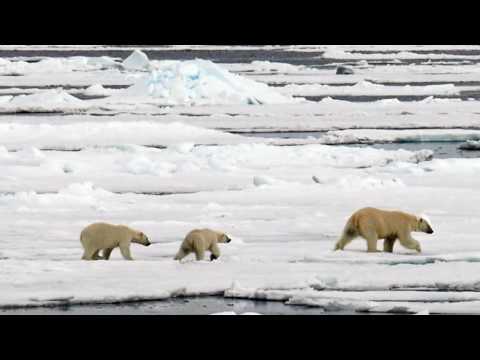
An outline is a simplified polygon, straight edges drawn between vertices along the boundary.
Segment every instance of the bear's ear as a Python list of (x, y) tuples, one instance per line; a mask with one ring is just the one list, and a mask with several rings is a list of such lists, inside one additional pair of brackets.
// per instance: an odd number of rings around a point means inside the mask
[(419, 217), (420, 220), (429, 225), (432, 225), (432, 223), (428, 216), (424, 214), (421, 214)]

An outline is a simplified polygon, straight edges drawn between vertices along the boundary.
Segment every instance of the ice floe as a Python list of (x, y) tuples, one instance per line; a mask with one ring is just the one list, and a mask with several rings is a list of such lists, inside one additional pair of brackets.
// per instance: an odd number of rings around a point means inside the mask
[(326, 95), (330, 96), (337, 95), (355, 95), (353, 96), (368, 95), (396, 96), (407, 95), (457, 95), (460, 93), (460, 89), (451, 84), (420, 86), (413, 86), (409, 85), (401, 86), (387, 86), (366, 81), (363, 81), (351, 86), (340, 86), (318, 85), (314, 84), (308, 85), (288, 85), (278, 90), (284, 94), (306, 96), (313, 96)]
[(82, 112), (88, 110), (91, 106), (87, 103), (69, 94), (62, 90), (53, 89), (53, 90), (42, 91), (28, 95), (20, 95), (12, 97), (8, 97), (5, 101), (0, 100), (0, 113), (5, 112), (10, 112), (14, 113), (19, 112), (35, 112), (39, 113), (46, 112)]

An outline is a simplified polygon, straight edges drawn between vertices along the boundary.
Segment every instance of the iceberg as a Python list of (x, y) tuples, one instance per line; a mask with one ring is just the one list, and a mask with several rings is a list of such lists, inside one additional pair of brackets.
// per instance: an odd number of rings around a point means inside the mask
[(468, 140), (466, 142), (461, 144), (458, 148), (461, 150), (476, 151), (480, 151), (480, 141)]
[(122, 64), (124, 69), (129, 70), (150, 70), (151, 68), (150, 62), (148, 56), (140, 50), (136, 50), (132, 52), (132, 53)]
[(233, 74), (210, 61), (197, 59), (192, 61), (170, 61), (157, 64), (157, 68), (148, 75), (142, 78), (134, 85), (118, 94), (119, 97), (127, 97), (140, 98), (144, 97), (162, 99), (167, 105), (192, 105), (237, 104), (251, 105), (268, 104), (295, 103), (299, 101), (290, 96), (282, 95), (267, 85)]

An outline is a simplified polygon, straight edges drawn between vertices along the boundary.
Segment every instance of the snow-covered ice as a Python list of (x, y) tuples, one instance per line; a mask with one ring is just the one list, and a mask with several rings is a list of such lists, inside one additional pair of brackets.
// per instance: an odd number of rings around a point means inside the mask
[[(74, 182), (92, 181), (103, 188), (117, 192), (194, 192), (202, 190), (235, 189), (268, 186), (285, 186), (303, 183), (313, 184), (312, 175), (316, 176), (318, 183), (343, 187), (373, 187), (403, 186), (401, 171), (409, 173), (408, 182), (421, 176), (426, 172), (416, 164), (425, 163), (430, 172), (441, 171), (444, 167), (443, 162), (431, 163), (432, 152), (428, 150), (416, 151), (389, 151), (372, 149), (338, 148), (314, 144), (294, 148), (257, 143), (233, 145), (238, 136), (231, 135), (228, 146), (195, 146), (190, 142), (183, 142), (170, 145), (166, 149), (148, 148), (134, 144), (126, 145), (121, 144), (83, 147), (82, 142), (75, 145), (83, 151), (64, 152), (41, 151), (37, 148), (19, 148), (20, 142), (14, 147), (18, 152), (10, 152), (4, 147), (0, 147), (0, 163), (5, 166), (0, 183), (0, 190), (5, 192), (34, 190), (38, 192), (50, 192)], [(457, 166), (457, 171), (463, 171), (462, 164), (450, 161), (450, 166)], [(46, 148), (56, 148), (51, 142)], [(379, 169), (383, 169), (383, 173), (379, 176)], [(16, 183), (10, 182), (15, 177)]]
[(71, 150), (82, 148), (86, 146), (119, 146), (131, 144), (140, 145), (165, 146), (187, 143), (202, 144), (220, 144), (254, 142), (263, 142), (262, 139), (246, 139), (241, 136), (184, 124), (179, 122), (165, 123), (160, 123), (152, 121), (130, 122), (126, 123), (113, 121), (105, 122), (101, 121), (87, 124), (77, 122), (73, 123), (53, 124), (47, 121), (30, 124), (14, 123), (0, 123), (0, 144), (12, 150), (19, 149), (26, 145), (46, 149)]
[[(480, 313), (479, 173), (480, 158), (436, 157), (428, 143), (453, 143), (464, 149), (477, 150), (480, 139), (480, 106), (478, 100), (462, 101), (460, 91), (477, 91), (480, 77), (479, 56), (450, 53), (454, 50), (478, 50), (479, 46), (342, 46), (304, 45), (300, 46), (259, 46), (252, 49), (312, 53), (313, 58), (332, 60), (326, 67), (250, 59), (244, 63), (222, 64), (204, 60), (179, 61), (175, 59), (149, 60), (140, 50), (119, 59), (105, 57), (43, 58), (36, 63), (18, 59), (0, 59), (0, 265), (0, 307), (36, 306), (166, 299), (177, 296), (215, 295), (230, 298), (280, 301), (290, 306), (314, 306), (326, 312), (401, 313), (423, 315), (443, 313)], [(403, 210), (429, 218), (436, 234), (414, 234), (424, 251), (421, 255), (396, 245), (393, 253), (366, 254), (366, 242), (358, 238), (343, 252), (331, 251), (351, 212), (366, 206)], [(154, 244), (148, 248), (132, 245), (133, 262), (123, 261), (117, 249), (109, 262), (81, 262), (80, 230), (96, 220), (125, 224), (144, 231)], [(199, 227), (222, 229), (232, 237), (231, 244), (220, 244), (222, 255), (216, 262), (195, 262), (192, 256), (179, 263), (172, 260), (186, 232)], [(348, 60), (356, 74), (337, 77), (332, 63)], [(335, 100), (336, 95), (369, 96), (380, 96), (380, 101), (360, 102)], [(359, 143), (399, 143), (395, 150), (344, 145)], [(117, 47), (63, 45), (54, 49), (89, 49), (97, 53)], [(423, 100), (403, 101), (381, 97), (425, 95)], [(228, 51), (242, 48), (201, 45), (190, 48)], [(145, 47), (141, 51), (181, 50), (189, 46), (167, 46), (159, 48)], [(284, 131), (317, 132), (298, 137), (274, 133)], [(318, 94), (327, 97), (317, 102), (293, 98)], [(406, 142), (425, 145), (414, 151), (401, 149)], [(21, 46), (1, 45), (0, 49), (26, 49)], [(252, 137), (251, 132), (271, 132), (262, 137)], [(78, 95), (106, 98), (79, 100)], [(216, 315), (249, 315), (236, 311)], [(400, 63), (376, 64), (381, 59)], [(416, 59), (415, 65), (401, 62)]]
[(20, 95), (12, 97), (8, 96), (0, 98), (0, 113), (5, 112), (34, 112), (38, 113), (47, 112), (79, 112), (86, 111), (90, 106), (89, 104), (69, 94), (62, 90), (47, 90), (27, 95)]
[(318, 85), (313, 84), (307, 85), (289, 85), (281, 88), (281, 92), (284, 94), (308, 96), (317, 95), (326, 95), (330, 96), (335, 95), (377, 95), (390, 96), (413, 95), (458, 95), (461, 89), (457, 88), (452, 84), (421, 86), (413, 87), (409, 85), (403, 86), (386, 86), (369, 82), (370, 81), (363, 81), (351, 86), (340, 86)]
[(113, 58), (107, 57), (70, 57), (68, 58), (45, 58), (37, 62), (15, 61), (7, 59), (2, 59), (0, 62), (0, 74), (9, 76), (16, 75), (24, 75), (32, 73), (43, 73), (45, 74), (55, 72), (81, 72), (97, 70), (102, 70), (114, 68), (118, 68), (120, 66)]

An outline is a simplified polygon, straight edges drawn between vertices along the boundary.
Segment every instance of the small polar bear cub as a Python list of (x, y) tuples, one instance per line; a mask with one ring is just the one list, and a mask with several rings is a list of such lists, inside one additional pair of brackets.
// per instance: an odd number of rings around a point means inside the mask
[[(151, 244), (147, 236), (143, 233), (122, 225), (114, 225), (103, 223), (96, 223), (85, 228), (81, 233), (80, 240), (84, 250), (84, 254), (81, 260), (109, 260), (112, 251), (117, 247), (119, 247), (122, 255), (125, 260), (133, 260), (130, 251), (130, 245), (132, 242), (146, 246), (150, 246)], [(101, 249), (103, 252), (103, 256), (98, 256)]]
[(368, 252), (377, 252), (377, 241), (384, 238), (384, 251), (392, 253), (396, 241), (399, 240), (400, 244), (408, 249), (416, 250), (421, 254), (421, 248), (420, 243), (411, 237), (411, 232), (421, 232), (429, 234), (434, 234), (429, 221), (424, 218), (398, 211), (385, 211), (373, 208), (365, 208), (353, 214), (348, 221), (344, 229), (342, 236), (336, 245), (335, 250), (343, 250), (351, 241), (359, 236), (367, 240)]
[(224, 233), (208, 229), (198, 229), (190, 232), (185, 238), (174, 260), (180, 261), (191, 253), (195, 253), (197, 262), (198, 261), (204, 260), (205, 252), (210, 250), (211, 254), (210, 261), (217, 260), (220, 256), (220, 251), (217, 243), (230, 243), (231, 239)]

